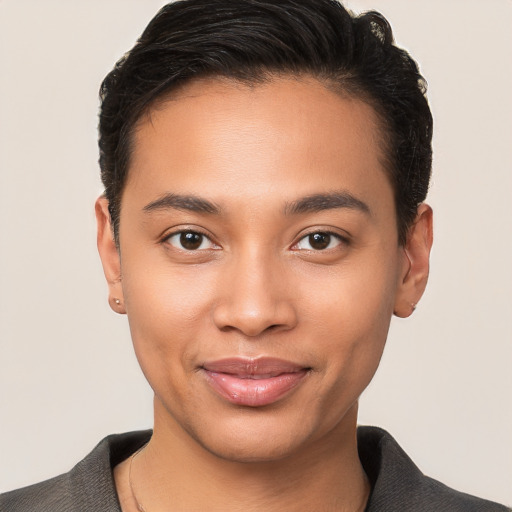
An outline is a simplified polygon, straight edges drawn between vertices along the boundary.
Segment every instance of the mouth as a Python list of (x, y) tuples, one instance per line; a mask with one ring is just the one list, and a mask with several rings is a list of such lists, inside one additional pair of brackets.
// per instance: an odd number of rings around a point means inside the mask
[(272, 358), (231, 358), (205, 363), (201, 368), (205, 375), (208, 383), (215, 392), (223, 398), (232, 403), (238, 405), (254, 407), (269, 405), (281, 399), (302, 382), (303, 378), (308, 374), (311, 368), (301, 366), (288, 361)]

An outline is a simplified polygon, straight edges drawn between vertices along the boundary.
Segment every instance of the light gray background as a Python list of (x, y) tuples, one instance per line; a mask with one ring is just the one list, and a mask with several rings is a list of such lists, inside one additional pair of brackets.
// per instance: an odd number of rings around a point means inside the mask
[[(151, 426), (151, 394), (132, 353), (126, 319), (109, 311), (107, 293), (96, 251), (93, 201), (101, 191), (98, 175), (96, 140), (97, 89), (101, 80), (121, 54), (131, 46), (163, 0), (120, 0), (77, 2), (50, 0), (0, 0), (0, 490), (7, 490), (66, 471), (108, 433), (144, 428)], [(398, 42), (413, 53), (429, 82), (429, 95), (435, 118), (434, 178), (430, 197), (436, 216), (430, 285), (413, 318), (394, 321), (381, 369), (361, 401), (360, 421), (389, 429), (423, 471), (461, 490), (512, 504), (512, 213), (512, 73), (511, 0), (435, 0), (354, 0), (348, 4), (356, 11), (377, 8), (390, 19)]]

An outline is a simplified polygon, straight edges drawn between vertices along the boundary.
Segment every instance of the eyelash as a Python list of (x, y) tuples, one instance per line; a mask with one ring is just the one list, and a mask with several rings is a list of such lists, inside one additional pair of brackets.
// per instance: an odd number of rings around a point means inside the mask
[[(213, 246), (206, 249), (200, 249), (201, 245), (207, 240), (211, 245), (218, 247), (211, 239), (208, 235), (198, 230), (194, 229), (181, 229), (183, 230), (176, 231), (165, 236), (165, 237), (162, 241), (170, 245), (179, 250), (187, 252), (196, 252), (202, 250), (213, 249)], [(183, 246), (183, 236), (189, 235), (201, 237), (200, 242), (198, 247), (194, 249), (188, 249)], [(182, 247), (177, 247), (171, 243), (171, 239), (175, 237), (179, 237), (179, 242)]]
[[(299, 246), (300, 243), (307, 240), (311, 246), (311, 241), (310, 237), (318, 235), (329, 237), (328, 245), (321, 249), (309, 248), (297, 249), (301, 250), (317, 253), (328, 251), (335, 249), (340, 245), (349, 245), (349, 239), (335, 232), (327, 230), (314, 230), (302, 236), (292, 247), (292, 249)], [(334, 238), (337, 242), (335, 247), (329, 247), (333, 240)]]
[[(212, 241), (210, 237), (201, 231), (191, 229), (187, 230), (185, 229), (171, 233), (165, 237), (162, 241), (180, 250), (187, 252), (195, 252), (214, 249), (219, 247)], [(347, 237), (344, 237), (337, 233), (326, 230), (316, 230), (302, 236), (291, 248), (293, 250), (301, 250), (313, 252), (322, 252), (334, 249), (341, 244), (348, 245), (349, 241)], [(311, 236), (312, 237), (316, 235), (320, 235), (328, 238), (327, 245), (322, 248), (298, 248), (299, 244), (304, 241), (308, 240), (310, 247), (312, 244)], [(195, 241), (198, 245), (194, 249), (184, 247), (183, 244), (184, 241), (183, 236), (200, 237), (200, 239)], [(179, 236), (180, 248), (171, 243), (171, 239)], [(200, 248), (207, 241), (215, 247)], [(338, 242), (334, 247), (328, 247), (332, 244), (333, 238)], [(194, 242), (192, 237), (189, 242)]]

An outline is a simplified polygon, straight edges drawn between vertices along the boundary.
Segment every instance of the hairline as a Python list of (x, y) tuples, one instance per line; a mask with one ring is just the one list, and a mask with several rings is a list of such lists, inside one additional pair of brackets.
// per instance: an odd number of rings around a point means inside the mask
[(151, 113), (165, 106), (169, 101), (179, 101), (179, 94), (192, 84), (204, 82), (205, 86), (214, 83), (238, 84), (243, 86), (254, 87), (274, 82), (281, 79), (293, 79), (300, 81), (308, 78), (314, 80), (322, 85), (328, 90), (345, 99), (360, 101), (370, 107), (375, 116), (374, 120), (377, 137), (375, 141), (378, 147), (378, 159), (393, 191), (397, 232), (399, 243), (405, 242), (401, 230), (398, 208), (397, 185), (393, 177), (393, 163), (391, 155), (393, 142), (387, 134), (393, 131), (386, 129), (389, 124), (378, 101), (358, 83), (354, 74), (340, 72), (337, 77), (327, 73), (323, 75), (317, 72), (308, 70), (275, 70), (262, 68), (252, 70), (252, 74), (244, 76), (210, 71), (192, 76), (175, 83), (160, 91), (152, 98), (149, 93), (141, 108), (134, 110), (131, 120), (124, 126), (128, 133), (125, 141), (126, 169), (122, 186), (117, 197), (117, 224), (112, 226), (116, 244), (119, 245), (120, 218), (123, 196), (131, 169), (131, 164), (137, 131), (143, 123), (151, 119)]

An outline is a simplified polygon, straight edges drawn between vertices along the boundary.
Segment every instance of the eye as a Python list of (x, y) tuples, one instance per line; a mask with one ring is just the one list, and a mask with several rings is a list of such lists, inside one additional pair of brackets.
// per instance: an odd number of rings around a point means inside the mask
[(296, 249), (302, 250), (306, 250), (321, 251), (327, 249), (331, 249), (338, 246), (342, 243), (341, 237), (332, 233), (326, 232), (314, 232), (302, 238), (295, 246)]
[(166, 240), (167, 243), (180, 250), (193, 251), (209, 249), (215, 248), (217, 246), (205, 235), (195, 231), (180, 231), (169, 236)]

